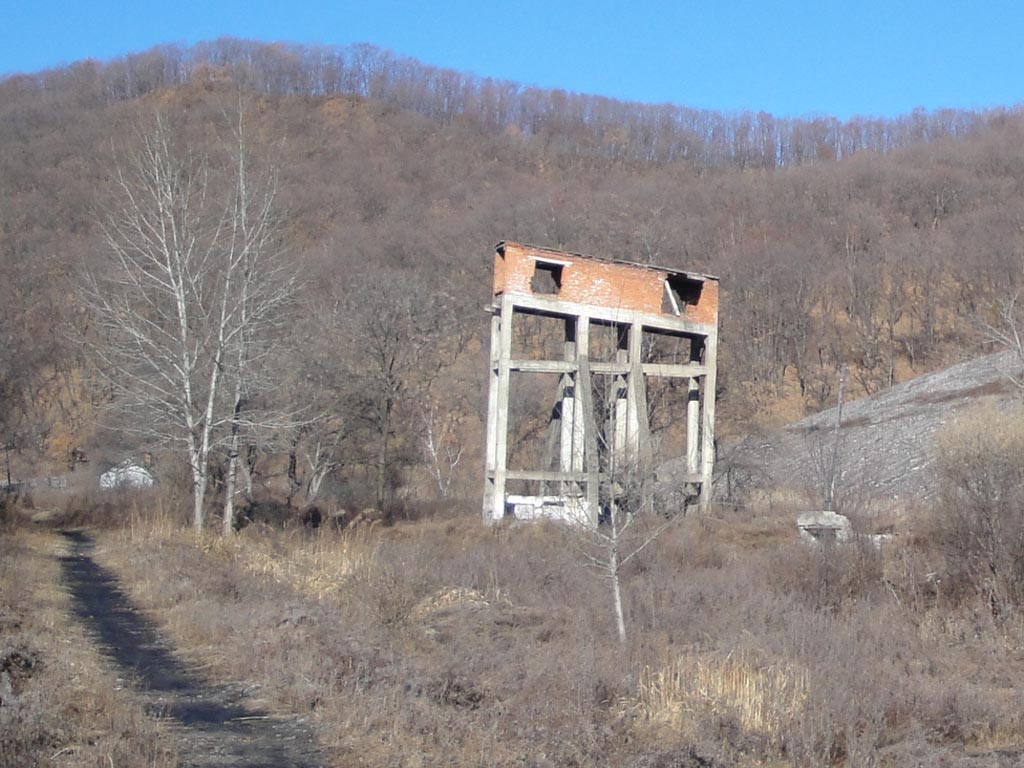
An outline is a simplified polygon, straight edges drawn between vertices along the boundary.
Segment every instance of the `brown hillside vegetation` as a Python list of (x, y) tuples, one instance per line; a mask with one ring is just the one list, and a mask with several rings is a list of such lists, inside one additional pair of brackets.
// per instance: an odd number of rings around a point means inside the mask
[[(304, 280), (274, 366), (289, 373), (278, 396), (327, 415), (317, 428), (255, 441), (247, 452), (256, 485), (298, 504), (314, 497), (309, 480), (320, 474), (324, 493), (355, 500), (382, 495), (477, 494), (486, 326), (476, 309), (487, 300), (490, 245), (505, 238), (719, 274), (724, 290), (720, 392), (724, 434), (819, 409), (833, 398), (836, 366), (851, 364), (851, 389), (863, 395), (963, 356), (974, 339), (967, 322), (1019, 285), (1023, 212), (1022, 118), (1014, 112), (917, 114), (887, 121), (772, 121), (767, 117), (653, 108), (487, 81), (434, 70), (367, 47), (326, 52), (220, 40), (188, 49), (162, 48), (105, 64), (90, 62), (0, 81), (0, 306), (6, 340), (0, 365), (3, 443), (10, 446), (15, 477), (62, 470), (73, 448), (86, 448), (94, 469), (141, 447), (122, 431), (95, 434), (95, 418), (111, 395), (82, 379), (93, 322), (79, 307), (76, 285), (102, 251), (97, 224), (109, 199), (111, 173), (160, 109), (196, 154), (217, 156), (225, 136), (224, 114), (243, 102), (260, 155), (280, 169), (286, 248)], [(430, 456), (424, 447), (425, 420), (451, 450)], [(458, 466), (436, 466), (462, 450)]]

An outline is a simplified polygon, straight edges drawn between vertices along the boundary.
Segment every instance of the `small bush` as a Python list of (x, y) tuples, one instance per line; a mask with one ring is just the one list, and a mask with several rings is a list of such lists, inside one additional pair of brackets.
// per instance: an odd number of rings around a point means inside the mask
[(938, 443), (938, 469), (941, 485), (941, 493), (936, 524), (937, 543), (946, 563), (946, 595), (957, 601), (976, 595), (984, 599), (994, 614), (1003, 615), (1024, 602), (1024, 407), (1009, 409), (986, 405), (967, 411), (941, 433)]
[(859, 600), (875, 597), (883, 587), (883, 561), (879, 549), (870, 541), (858, 540), (848, 544), (832, 544), (810, 545), (800, 542), (781, 548), (772, 557), (773, 562), (768, 574), (769, 583), (779, 591), (799, 597), (806, 606), (816, 610), (835, 612)]

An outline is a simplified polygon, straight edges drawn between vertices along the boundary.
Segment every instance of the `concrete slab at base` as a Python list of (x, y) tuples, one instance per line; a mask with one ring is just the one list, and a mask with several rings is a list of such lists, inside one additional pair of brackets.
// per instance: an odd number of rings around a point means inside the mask
[(587, 524), (590, 519), (589, 506), (586, 499), (581, 497), (553, 496), (537, 496), (509, 494), (506, 498), (506, 509), (518, 520), (533, 520), (548, 519), (580, 524)]

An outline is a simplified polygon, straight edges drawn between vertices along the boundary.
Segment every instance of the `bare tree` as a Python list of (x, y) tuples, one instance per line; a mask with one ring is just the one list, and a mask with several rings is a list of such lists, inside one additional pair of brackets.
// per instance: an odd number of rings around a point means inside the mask
[(345, 314), (330, 288), (318, 287), (325, 292), (319, 296), (314, 285), (309, 296), (311, 307), (292, 327), (290, 345), (294, 359), (285, 384), (294, 401), (303, 405), (305, 417), (290, 427), (288, 441), (288, 475), (291, 499), (301, 491), (307, 504), (316, 501), (326, 480), (345, 466), (355, 462), (356, 448), (351, 442), (355, 432), (354, 399), (345, 355), (339, 354), (338, 340), (351, 331), (345, 323)]
[(649, 457), (630, 449), (617, 448), (613, 431), (608, 430), (613, 425), (616, 405), (614, 390), (618, 385), (610, 380), (596, 390), (594, 408), (599, 418), (588, 419), (584, 414), (586, 428), (594, 431), (598, 464), (604, 477), (599, 492), (599, 510), (589, 509), (582, 499), (569, 501), (566, 507), (569, 524), (567, 529), (569, 543), (584, 563), (608, 579), (618, 638), (624, 644), (627, 636), (622, 590), (622, 578), (625, 567), (640, 555), (666, 531), (685, 515), (685, 502), (678, 502), (673, 488), (663, 487), (657, 492), (654, 487), (655, 473)]
[[(655, 514), (652, 496), (644, 490), (648, 480), (640, 468), (634, 466), (626, 470), (621, 469), (605, 490), (606, 502), (598, 524), (594, 526), (589, 516), (580, 510), (578, 519), (570, 518), (567, 533), (570, 546), (576, 551), (583, 562), (608, 580), (618, 638), (621, 643), (625, 643), (627, 635), (622, 589), (622, 576), (625, 567), (639, 556), (667, 530), (684, 516), (682, 509), (666, 515)], [(570, 512), (576, 508), (570, 505)]]
[(230, 161), (217, 166), (191, 152), (164, 116), (157, 115), (151, 128), (139, 137), (139, 146), (115, 163), (111, 197), (100, 220), (105, 260), (84, 278), (84, 298), (95, 319), (99, 335), (94, 346), (99, 371), (114, 392), (114, 406), (130, 416), (126, 428), (153, 445), (183, 451), (191, 474), (194, 528), (203, 529), (210, 462), (217, 444), (227, 443), (229, 454), (229, 492), (232, 496), (239, 432), (253, 421), (244, 409), (253, 385), (252, 374), (265, 354), (261, 345), (294, 284), (279, 259), (274, 216), (275, 185), (270, 178), (257, 189), (247, 168), (247, 151), (241, 118), (237, 125)]
[[(20, 350), (9, 343), (0, 347), (0, 450), (4, 451), (5, 467), (5, 482), (0, 482), (0, 486), (12, 486), (11, 456), (12, 452), (18, 453), (30, 443), (33, 430), (29, 397), (30, 370), (21, 359)], [(0, 328), (6, 330), (7, 323), (3, 323)]]
[(423, 431), (421, 436), (427, 468), (442, 500), (449, 497), (457, 469), (462, 460), (465, 446), (460, 438), (461, 431), (460, 414), (459, 408), (443, 408), (436, 402), (431, 401), (423, 406), (420, 415)]
[(1024, 306), (1022, 306), (1022, 290), (1017, 290), (1012, 296), (999, 302), (996, 308), (994, 318), (977, 320), (980, 331), (985, 342), (1009, 353), (1009, 359), (999, 364), (999, 372), (1013, 384), (1021, 394), (1024, 394), (1024, 336)]
[(351, 330), (347, 335), (351, 385), (354, 389), (354, 406), (367, 426), (375, 454), (369, 460), (374, 476), (374, 494), (379, 506), (387, 499), (389, 481), (396, 467), (396, 449), (404, 447), (411, 456), (416, 446), (416, 415), (425, 407), (431, 384), (462, 352), (466, 333), (465, 324), (458, 322), (452, 298), (443, 290), (432, 288), (427, 281), (407, 274), (382, 270), (351, 284), (345, 305), (346, 323)]
[(325, 413), (302, 429), (302, 433), (310, 435), (303, 455), (306, 471), (304, 486), (306, 502), (311, 503), (319, 497), (324, 481), (344, 464), (341, 449), (348, 435), (348, 423), (342, 418), (331, 414)]

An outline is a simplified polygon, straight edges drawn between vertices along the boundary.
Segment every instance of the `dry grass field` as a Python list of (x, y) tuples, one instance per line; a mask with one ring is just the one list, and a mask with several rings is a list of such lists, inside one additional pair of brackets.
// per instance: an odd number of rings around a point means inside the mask
[[(660, 538), (626, 573), (627, 644), (617, 642), (610, 593), (603, 578), (582, 566), (563, 530), (545, 525), (483, 527), (472, 514), (342, 531), (249, 527), (232, 539), (196, 536), (174, 515), (125, 510), (123, 522), (97, 532), (96, 559), (119, 575), (125, 588), (195, 667), (211, 679), (246, 683), (258, 707), (308, 716), (337, 766), (924, 766), (1011, 766), (1024, 759), (1024, 624), (1018, 611), (994, 608), (989, 596), (953, 567), (945, 530), (920, 520), (878, 551), (871, 543), (811, 548), (796, 539), (791, 513), (776, 509), (770, 517), (735, 511), (688, 518)], [(144, 754), (160, 742), (137, 717), (123, 733)], [(20, 545), (35, 569), (45, 574), (48, 545)], [(101, 704), (123, 713), (121, 699), (110, 694)], [(5, 585), (21, 577), (13, 574), (5, 556)], [(4, 543), (12, 547), (28, 534), (16, 533)]]

